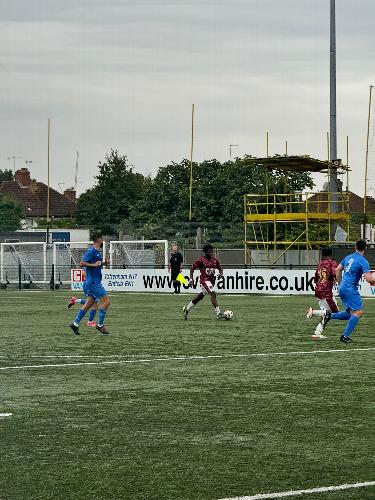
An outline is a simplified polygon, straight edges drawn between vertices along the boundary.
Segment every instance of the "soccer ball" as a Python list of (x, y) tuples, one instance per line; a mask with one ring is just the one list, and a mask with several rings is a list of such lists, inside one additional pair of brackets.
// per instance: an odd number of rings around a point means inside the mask
[(233, 318), (233, 312), (230, 310), (225, 310), (223, 314), (224, 318), (224, 319), (229, 320)]

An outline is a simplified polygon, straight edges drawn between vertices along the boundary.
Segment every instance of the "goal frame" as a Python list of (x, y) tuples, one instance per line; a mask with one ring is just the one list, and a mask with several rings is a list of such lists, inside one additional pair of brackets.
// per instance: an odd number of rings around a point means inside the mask
[(120, 240), (118, 241), (110, 241), (109, 246), (110, 267), (112, 270), (113, 266), (112, 260), (114, 244), (135, 244), (139, 245), (146, 244), (164, 244), (164, 266), (168, 269), (169, 255), (169, 244), (168, 240)]

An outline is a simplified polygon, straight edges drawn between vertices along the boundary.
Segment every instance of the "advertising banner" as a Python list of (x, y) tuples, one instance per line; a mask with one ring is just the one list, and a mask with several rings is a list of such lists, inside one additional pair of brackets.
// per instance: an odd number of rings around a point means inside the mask
[[(314, 270), (255, 269), (225, 269), (223, 278), (217, 276), (215, 287), (218, 293), (243, 294), (251, 293), (260, 294), (285, 295), (314, 294)], [(171, 293), (173, 290), (171, 277), (167, 270), (155, 269), (136, 269), (132, 270), (122, 269), (103, 269), (103, 284), (108, 292), (120, 291), (135, 292), (150, 292)], [(83, 280), (83, 272), (79, 269), (71, 269), (71, 289), (75, 291), (82, 290)], [(360, 284), (360, 293), (365, 297), (375, 297), (375, 287), (371, 287), (368, 283), (362, 280)], [(199, 279), (199, 273), (194, 274), (194, 287), (181, 286), (181, 293), (196, 293), (200, 290)], [(189, 270), (185, 269), (182, 273), (189, 281)]]

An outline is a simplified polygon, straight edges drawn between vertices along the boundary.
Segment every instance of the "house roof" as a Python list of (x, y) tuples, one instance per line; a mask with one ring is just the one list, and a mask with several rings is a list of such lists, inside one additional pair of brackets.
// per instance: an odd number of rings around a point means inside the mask
[[(350, 191), (349, 192), (349, 211), (352, 213), (363, 213), (364, 199), (361, 197)], [(323, 212), (327, 210), (327, 197), (328, 199), (327, 192), (323, 192), (315, 194), (309, 198), (309, 206), (315, 202), (318, 208), (317, 211)], [(375, 199), (371, 197), (367, 196), (366, 207), (366, 212), (371, 215), (375, 215)]]
[[(1, 194), (17, 201), (23, 209), (23, 213), (24, 217), (46, 217), (47, 205), (47, 194), (48, 188), (44, 183), (32, 181), (29, 187), (21, 187), (17, 181), (3, 181), (0, 186), (0, 194)], [(70, 217), (76, 214), (77, 207), (75, 203), (67, 198), (62, 194), (51, 188), (50, 189), (50, 217)]]

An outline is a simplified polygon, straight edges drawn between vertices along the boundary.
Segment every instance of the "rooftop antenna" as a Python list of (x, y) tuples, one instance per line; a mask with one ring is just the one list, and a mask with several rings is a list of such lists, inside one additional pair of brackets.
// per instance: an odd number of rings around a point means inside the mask
[(8, 160), (13, 160), (13, 174), (15, 174), (16, 170), (16, 159), (23, 158), (23, 156), (22, 156), (13, 155), (8, 157)]

